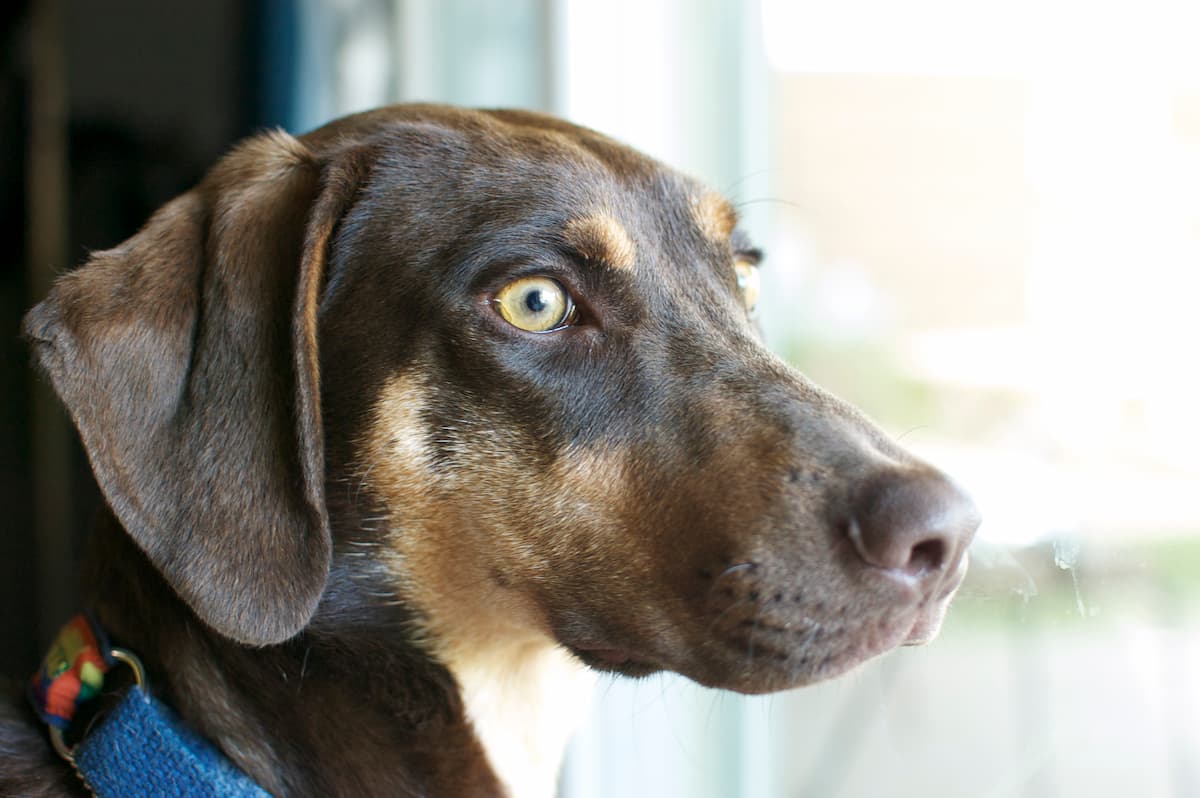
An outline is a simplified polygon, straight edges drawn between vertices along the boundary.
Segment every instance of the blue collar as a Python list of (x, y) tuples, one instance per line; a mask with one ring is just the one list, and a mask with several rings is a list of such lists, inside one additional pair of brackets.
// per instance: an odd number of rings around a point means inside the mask
[[(233, 765), (211, 743), (186, 727), (174, 712), (147, 692), (140, 662), (130, 652), (109, 646), (99, 626), (87, 616), (77, 616), (61, 630), (30, 687), (31, 702), (48, 726), (54, 747), (72, 766), (96, 798), (145, 798), (168, 795), (184, 798), (269, 798), (269, 794)], [(62, 741), (77, 706), (97, 695), (108, 670), (120, 662), (134, 668), (136, 684), (70, 749)]]

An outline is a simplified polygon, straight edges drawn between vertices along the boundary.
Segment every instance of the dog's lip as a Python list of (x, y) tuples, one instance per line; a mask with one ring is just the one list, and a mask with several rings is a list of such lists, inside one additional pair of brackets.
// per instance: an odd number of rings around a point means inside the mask
[(939, 633), (952, 599), (964, 580), (968, 567), (968, 561), (965, 556), (954, 572), (940, 588), (936, 596), (926, 602), (919, 608), (916, 618), (903, 643), (906, 647), (924, 645), (932, 641)]
[(600, 617), (581, 613), (576, 607), (557, 615), (551, 625), (552, 634), (558, 643), (587, 665), (596, 669), (625, 673), (642, 674), (664, 669), (667, 664), (634, 635), (606, 626)]
[[(859, 653), (830, 662), (820, 673), (819, 679), (829, 678), (898, 645), (909, 646), (925, 645), (937, 636), (952, 598), (965, 578), (967, 563), (966, 557), (922, 596), (923, 591), (917, 580), (898, 580), (887, 571), (871, 572), (878, 581), (868, 582), (874, 598), (892, 608), (886, 621), (876, 618), (873, 632), (867, 633), (857, 646)], [(630, 647), (594, 625), (581, 623), (576, 618), (574, 623), (560, 630), (559, 642), (590, 668), (632, 676), (640, 676), (664, 670), (676, 671), (708, 685), (750, 692), (762, 692), (756, 687), (744, 688), (731, 684), (727, 678), (706, 679), (703, 674), (709, 671), (689, 655), (678, 656), (658, 649), (655, 645)], [(733, 646), (744, 663), (744, 642), (732, 638), (726, 642)], [(761, 651), (770, 656), (770, 641), (765, 641)]]
[(901, 645), (908, 647), (916, 647), (926, 645), (936, 638), (940, 630), (944, 614), (939, 612), (931, 612), (920, 615)]
[(611, 665), (622, 665), (634, 659), (628, 650), (591, 643), (584, 643), (571, 646), (576, 651)]
[(644, 675), (666, 669), (670, 669), (642, 654), (629, 649), (595, 641), (568, 643), (567, 648), (578, 658), (589, 666), (601, 670), (636, 676)]
[(621, 648), (580, 648), (581, 652), (589, 654), (593, 656), (597, 659), (605, 662), (609, 665), (623, 665), (630, 660), (633, 659), (629, 652)]

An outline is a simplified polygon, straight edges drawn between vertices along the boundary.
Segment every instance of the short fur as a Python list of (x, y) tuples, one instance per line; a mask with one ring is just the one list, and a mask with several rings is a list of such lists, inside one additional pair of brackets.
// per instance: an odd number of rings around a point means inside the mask
[[(85, 576), (86, 601), (116, 641), (142, 655), (157, 694), (273, 795), (549, 795), (568, 730), (548, 710), (587, 695), (586, 665), (632, 675), (672, 669), (704, 684), (752, 693), (783, 689), (830, 677), (899, 643), (927, 639), (961, 577), (976, 512), (949, 481), (899, 448), (869, 422), (765, 352), (737, 285), (733, 260), (756, 257), (736, 240), (731, 206), (693, 181), (589, 130), (531, 113), (401, 105), (342, 119), (298, 139), (276, 132), (247, 141), (225, 157), (195, 189), (166, 205), (132, 238), (64, 277), (26, 319), (25, 334), (76, 425), (111, 511), (95, 531)], [(79, 795), (79, 784), (22, 707), (0, 707), (0, 795)], [(578, 315), (554, 333), (526, 333), (501, 319), (494, 295), (513, 280), (534, 274), (553, 278), (573, 296)]]

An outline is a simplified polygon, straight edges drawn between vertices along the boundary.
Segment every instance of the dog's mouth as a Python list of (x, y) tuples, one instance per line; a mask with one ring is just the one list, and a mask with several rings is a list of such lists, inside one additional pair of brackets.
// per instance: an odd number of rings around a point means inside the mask
[(629, 649), (610, 647), (594, 643), (583, 643), (567, 647), (571, 652), (587, 666), (598, 671), (615, 673), (626, 676), (645, 676), (663, 670), (664, 666), (656, 664), (646, 659), (641, 659)]
[(788, 596), (781, 590), (771, 591), (762, 584), (736, 591), (723, 602), (709, 602), (698, 618), (686, 625), (700, 632), (682, 636), (690, 641), (685, 645), (665, 645), (655, 639), (635, 644), (629, 641), (640, 636), (632, 634), (589, 634), (564, 644), (577, 658), (594, 670), (636, 677), (670, 669), (707, 686), (754, 694), (803, 686), (839, 676), (870, 659), (899, 646), (925, 645), (937, 636), (951, 601), (966, 573), (966, 558), (931, 596), (920, 596), (910, 585), (892, 584), (883, 576), (863, 596), (788, 604)]
[(927, 644), (936, 638), (942, 627), (945, 617), (953, 598), (964, 581), (968, 568), (968, 559), (964, 556), (955, 571), (948, 579), (940, 591), (930, 600), (923, 603), (919, 608), (916, 619), (906, 638), (902, 643), (906, 646), (918, 646)]
[[(896, 580), (889, 574), (866, 573), (860, 591), (845, 593), (839, 599), (832, 596), (781, 608), (778, 593), (750, 602), (735, 602), (719, 610), (721, 621), (715, 625), (711, 662), (717, 665), (711, 677), (695, 679), (704, 683), (748, 693), (760, 693), (802, 686), (834, 678), (896, 647), (925, 645), (938, 635), (949, 606), (965, 576), (967, 563), (965, 556), (933, 592), (925, 593), (912, 584)], [(748, 593), (765, 597), (770, 592), (759, 589)]]

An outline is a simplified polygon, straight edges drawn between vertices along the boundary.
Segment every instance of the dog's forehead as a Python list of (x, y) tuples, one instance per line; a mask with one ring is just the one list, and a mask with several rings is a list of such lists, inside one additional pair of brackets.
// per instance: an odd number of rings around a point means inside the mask
[(406, 176), (395, 184), (435, 189), (444, 200), (457, 193), (459, 206), (495, 210), (497, 218), (534, 220), (555, 229), (566, 243), (584, 255), (620, 268), (634, 262), (638, 244), (670, 238), (725, 244), (736, 225), (736, 214), (726, 199), (702, 184), (629, 147), (589, 129), (537, 113), (521, 111), (474, 111), (436, 106), (404, 106), (348, 117), (329, 129), (321, 129), (305, 138), (308, 145), (328, 146), (330, 142), (375, 139), (383, 174)]
[(568, 198), (575, 210), (567, 228), (570, 238), (583, 238), (588, 244), (604, 243), (603, 249), (615, 255), (615, 265), (627, 257), (632, 238), (657, 237), (666, 231), (678, 235), (688, 229), (713, 242), (726, 242), (736, 226), (736, 213), (732, 205), (716, 191), (636, 150), (586, 128), (576, 126), (546, 116), (518, 114), (511, 133), (515, 150), (529, 149), (543, 159), (539, 164), (553, 181), (568, 173), (576, 179), (566, 184)]

